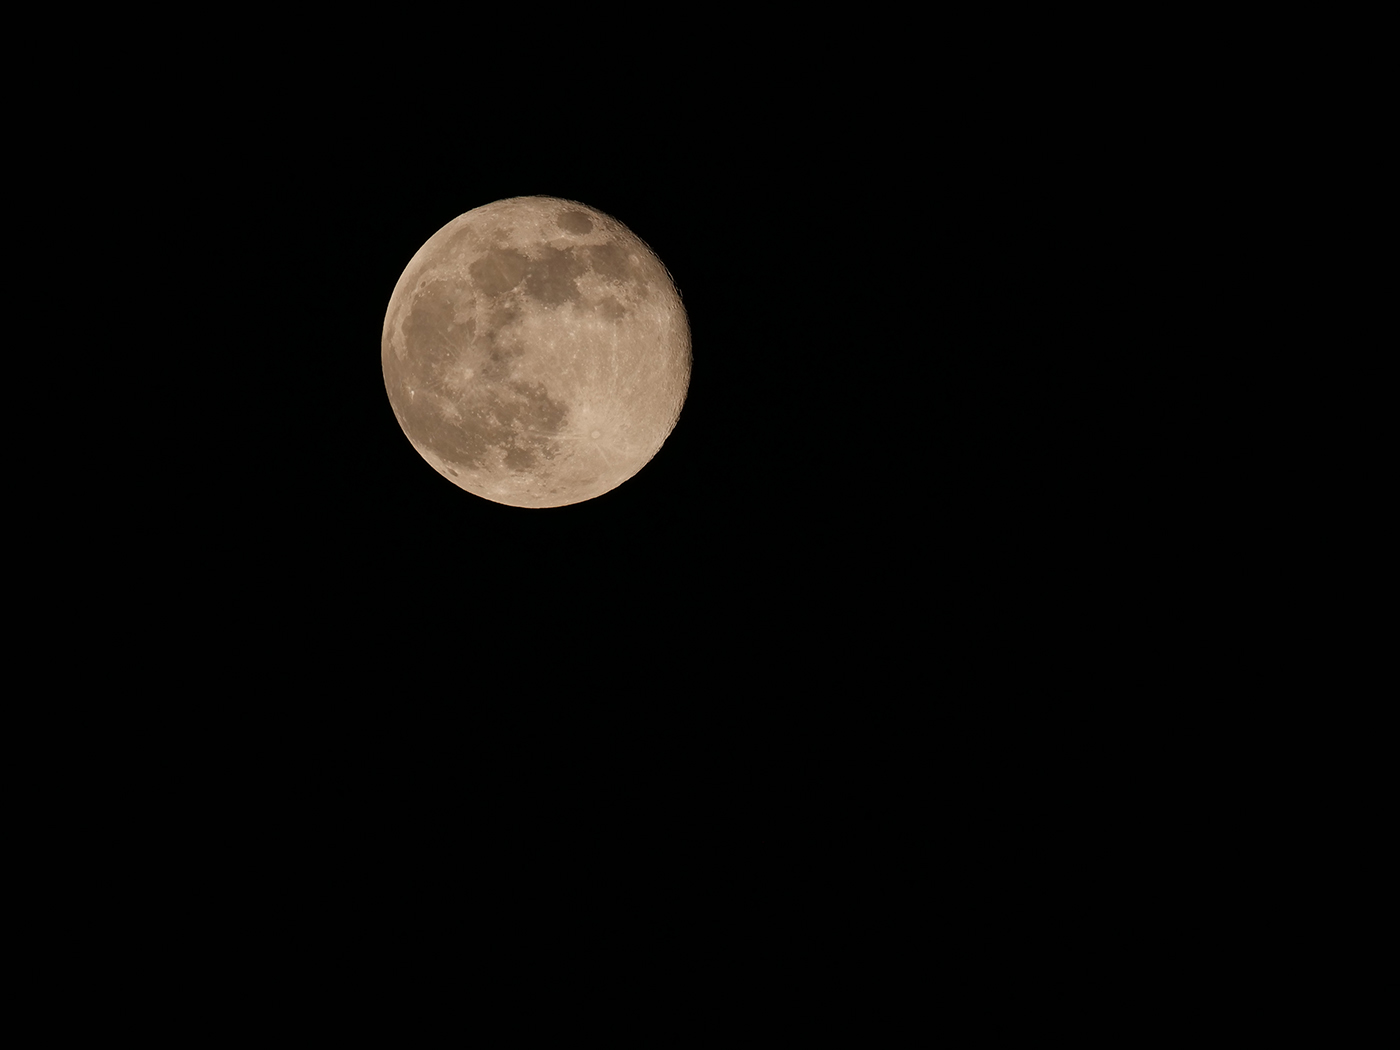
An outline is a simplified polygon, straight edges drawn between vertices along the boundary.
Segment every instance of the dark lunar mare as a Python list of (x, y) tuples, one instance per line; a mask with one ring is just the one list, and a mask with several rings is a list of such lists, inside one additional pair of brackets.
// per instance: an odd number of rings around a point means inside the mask
[[(455, 322), (471, 289), (462, 280), (442, 279), (428, 283), (411, 304), (402, 328), (410, 353), (402, 360), (392, 351), (386, 357), (386, 380), (402, 392), (397, 402), (406, 418), (400, 422), (443, 460), (467, 468), (485, 467), (493, 454), (500, 451), (511, 469), (527, 469), (557, 454), (556, 434), (565, 426), (569, 405), (551, 397), (543, 384), (509, 379), (511, 361), (526, 351), (498, 340), (497, 333), (515, 319), (519, 311), (509, 306), (491, 307), (479, 337), (474, 317)], [(475, 363), (476, 380), (458, 396), (445, 386), (449, 370), (467, 360)], [(443, 406), (442, 398), (449, 398), (457, 410), (455, 417)], [(569, 271), (546, 270), (549, 280)]]

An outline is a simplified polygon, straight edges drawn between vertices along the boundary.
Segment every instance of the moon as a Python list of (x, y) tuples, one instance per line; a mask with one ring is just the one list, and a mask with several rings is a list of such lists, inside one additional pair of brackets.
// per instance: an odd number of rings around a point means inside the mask
[(515, 507), (559, 507), (596, 498), (629, 480), (654, 457), (676, 424), (688, 390), (692, 353), (687, 318), (669, 272), (644, 242), (617, 220), (577, 201), (535, 196), (497, 201), (464, 213), (441, 228), (415, 254), (393, 289), (381, 333), (383, 376), (390, 403), (405, 436), (425, 461), (453, 484), (482, 498)]

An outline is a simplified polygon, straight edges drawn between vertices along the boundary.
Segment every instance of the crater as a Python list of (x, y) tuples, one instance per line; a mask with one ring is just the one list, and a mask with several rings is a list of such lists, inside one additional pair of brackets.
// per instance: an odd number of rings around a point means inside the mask
[(578, 235), (585, 235), (593, 231), (593, 222), (584, 212), (572, 210), (563, 213), (558, 220), (559, 227), (566, 232)]

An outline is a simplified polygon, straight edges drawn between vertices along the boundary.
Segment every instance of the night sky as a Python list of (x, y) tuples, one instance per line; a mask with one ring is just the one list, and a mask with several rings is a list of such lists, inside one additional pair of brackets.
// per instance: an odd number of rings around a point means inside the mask
[[(826, 97), (774, 95), (753, 106), (659, 96), (624, 120), (489, 119), (466, 108), (457, 117), (376, 107), (323, 119), (282, 115), (227, 158), (237, 176), (227, 224), (246, 262), (231, 328), (230, 385), (241, 420), (229, 467), (239, 484), (215, 497), (223, 566), (235, 588), (255, 590), (278, 639), (306, 632), (336, 660), (383, 662), (388, 650), (451, 680), (464, 665), (559, 676), (630, 673), (659, 661), (678, 677), (740, 682), (742, 669), (761, 668), (762, 688), (807, 689), (831, 668), (881, 681), (892, 658), (928, 644), (930, 595), (972, 600), (987, 574), (1005, 572), (1000, 536), (1024, 517), (992, 512), (1019, 483), (1006, 473), (1005, 436), (1043, 389), (1039, 373), (1024, 371), (1028, 330), (1043, 322), (1044, 245), (1022, 221), (1040, 205), (993, 130), (961, 124), (955, 112), (877, 114), (830, 83)], [(497, 505), (456, 488), (423, 462), (400, 431), (383, 388), (380, 331), (393, 286), (417, 248), (455, 216), (497, 199), (528, 194), (574, 199), (616, 217), (649, 244), (673, 275), (688, 315), (694, 352), (690, 392), (677, 426), (649, 466), (604, 497), (564, 508), (527, 510)]]
[[(268, 418), (273, 441), (262, 467), (277, 485), (276, 499), (263, 503), (320, 585), (339, 592), (338, 563), (358, 581), (436, 621), (469, 614), (480, 603), (534, 606), (550, 630), (618, 615), (652, 625), (681, 609), (741, 607), (746, 617), (773, 575), (827, 585), (853, 561), (839, 538), (842, 520), (885, 516), (901, 498), (883, 477), (912, 411), (910, 366), (926, 351), (891, 327), (900, 299), (917, 293), (918, 279), (879, 247), (884, 224), (907, 221), (907, 206), (877, 217), (884, 204), (856, 191), (838, 195), (832, 176), (809, 168), (821, 158), (757, 143), (723, 143), (655, 133), (630, 144), (601, 141), (589, 147), (504, 143), (485, 156), (468, 139), (439, 141), (412, 165), (400, 160), (407, 145), (388, 133), (377, 150), (358, 134), (301, 153), (306, 186), (282, 211), (294, 235), (271, 250), (282, 280), (273, 284), (273, 315), (288, 319), (269, 339), (279, 375)], [(385, 395), (379, 359), (382, 320), (395, 282), (417, 248), (451, 218), (495, 199), (536, 194), (575, 199), (616, 217), (651, 246), (673, 275), (690, 322), (694, 357), (690, 393), (677, 426), (653, 461), (629, 482), (595, 500), (565, 508), (525, 510), (498, 505), (458, 490), (425, 464), (400, 432)]]
[[(1159, 253), (1174, 187), (1149, 185), (1158, 138), (1136, 113), (1093, 111), (1124, 92), (1085, 73), (1082, 97), (1054, 96), (1073, 60), (1024, 16), (995, 11), (982, 35), (843, 12), (757, 21), (690, 9), (610, 29), (583, 15), (509, 8), (510, 30), (492, 35), (474, 8), (455, 25), (431, 12), (368, 12), (375, 47), (357, 55), (340, 46), (337, 19), (308, 21), (314, 39), (288, 43), (280, 20), (248, 19), (246, 48), (222, 23), (149, 38), (178, 57), (142, 64), (114, 45), (122, 69), (42, 123), (75, 154), (16, 153), (71, 190), (42, 280), (59, 293), (39, 311), (55, 378), (14, 389), (49, 410), (30, 441), (65, 509), (49, 548), (15, 545), (17, 575), (41, 579), (44, 601), (14, 603), (34, 634), (36, 701), (55, 728), (20, 807), (46, 828), (34, 872), (65, 875), (70, 896), (51, 911), (87, 931), (86, 908), (132, 924), (102, 949), (123, 968), (161, 914), (179, 934), (166, 953), (202, 987), (232, 987), (239, 1001), (203, 1014), (220, 1023), (254, 1000), (297, 998), (357, 1024), (388, 971), (431, 974), (393, 1014), (394, 1042), (425, 1000), (465, 1001), (471, 1031), (482, 969), (537, 998), (543, 966), (620, 978), (633, 1001), (632, 961), (675, 991), (691, 979), (665, 964), (675, 956), (767, 1000), (779, 974), (820, 1021), (866, 960), (897, 960), (861, 1027), (893, 997), (920, 1004), (929, 970), (903, 962), (953, 916), (983, 954), (1034, 941), (1049, 953), (1080, 935), (1020, 925), (1017, 908), (1080, 921), (1074, 897), (1029, 891), (1047, 869), (1088, 897), (1157, 850), (1157, 819), (1125, 790), (1147, 741), (1214, 729), (1141, 704), (1197, 644), (1192, 619), (1210, 591), (1163, 601), (1190, 552), (1166, 526), (1171, 495), (1142, 460), (1125, 417), (1166, 446), (1192, 427), (1190, 402), (1155, 408), (1146, 394), (1202, 333), (1164, 334), (1200, 270)], [(617, 218), (654, 250), (679, 287), (693, 343), (692, 385), (675, 429), (646, 468), (603, 497), (559, 509), (507, 508), (458, 489), (424, 462), (397, 426), (381, 376), (381, 327), (396, 281), (421, 245), (453, 218), (492, 201), (534, 194), (576, 200)], [(98, 317), (89, 294), (118, 269), (132, 285)], [(70, 410), (78, 386), (121, 418), (112, 423)], [(82, 366), (85, 353), (122, 373), (111, 393)], [(1158, 792), (1179, 783), (1186, 748), (1160, 770)], [(41, 803), (71, 791), (73, 819), (49, 817)], [(222, 982), (199, 962), (226, 953), (237, 979)], [(772, 946), (828, 973), (811, 985)], [(77, 862), (50, 862), (50, 842), (81, 844)], [(1150, 833), (1140, 853), (1120, 846), (1135, 822)], [(616, 916), (634, 917), (645, 936), (621, 940)], [(1148, 128), (1138, 153), (1123, 146), (1131, 126)], [(1180, 690), (1209, 695), (1210, 672)], [(1106, 799), (1124, 812), (1085, 820)]]

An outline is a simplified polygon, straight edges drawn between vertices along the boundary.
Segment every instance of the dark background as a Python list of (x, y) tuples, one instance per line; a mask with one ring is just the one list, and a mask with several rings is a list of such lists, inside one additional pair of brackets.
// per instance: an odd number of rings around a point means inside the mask
[[(583, 691), (633, 706), (738, 703), (776, 725), (789, 704), (901, 697), (927, 689), (991, 690), (998, 679), (1037, 675), (1085, 601), (1084, 549), (1111, 554), (1139, 509), (1113, 502), (1126, 451), (1110, 414), (1140, 411), (1118, 346), (1143, 334), (1131, 288), (1147, 283), (1124, 245), (1164, 219), (1144, 175), (1158, 160), (1129, 141), (1146, 119), (1072, 62), (1037, 49), (1033, 32), (970, 39), (946, 33), (930, 54), (897, 43), (898, 27), (868, 26), (850, 39), (834, 26), (808, 40), (729, 38), (654, 62), (619, 44), (599, 63), (570, 57), (542, 37), (539, 79), (524, 78), (503, 56), (472, 54), (433, 72), (363, 64), (305, 77), (297, 60), (216, 68), (187, 92), (184, 77), (159, 79), (116, 111), (110, 148), (90, 150), (93, 163), (135, 158), (122, 218), (152, 243), (136, 272), (180, 322), (144, 335), (161, 400), (137, 420), (153, 439), (142, 502), (119, 490), (117, 505), (156, 508), (137, 557), (113, 557), (138, 578), (127, 593), (156, 593), (181, 653), (222, 680), (330, 697), (363, 692), (452, 708), (538, 697), (569, 708)], [(677, 427), (650, 465), (617, 489), (582, 505), (529, 512), (460, 491), (422, 462), (397, 427), (382, 384), (379, 335), (392, 288), (416, 249), (456, 215), (501, 198), (535, 193), (574, 199), (613, 215), (650, 244), (674, 276), (689, 317), (694, 355), (691, 389)]]
[[(160, 902), (197, 900), (289, 968), (288, 930), (378, 974), (405, 932), (432, 931), (454, 958), (489, 918), (529, 962), (539, 954), (517, 928), (525, 915), (576, 933), (578, 967), (644, 899), (649, 928), (722, 943), (719, 971), (758, 937), (821, 960), (905, 957), (877, 944), (936, 910), (960, 914), (984, 953), (1005, 954), (988, 925), (1017, 926), (1020, 907), (1075, 919), (1042, 873), (1053, 870), (1100, 897), (1086, 852), (1105, 848), (1132, 866), (1117, 829), (1151, 822), (1126, 784), (1174, 732), (1212, 737), (1215, 727), (1141, 702), (1200, 650), (1159, 588), (1181, 546), (1157, 527), (1159, 481), (1142, 461), (1134, 427), (1171, 437), (1190, 426), (1194, 403), (1165, 410), (1142, 389), (1192, 365), (1154, 345), (1203, 286), (1199, 258), (1164, 283), (1145, 263), (1189, 210), (1160, 173), (1215, 179), (1170, 147), (1145, 93), (1125, 89), (1138, 54), (1127, 38), (1097, 65), (1022, 22), (968, 33), (885, 24), (783, 26), (763, 40), (747, 25), (608, 34), (595, 26), (581, 48), (556, 26), (517, 24), (505, 33), (388, 19), (369, 53), (347, 54), (330, 26), (278, 53), (281, 28), (254, 25), (215, 62), (206, 43), (178, 42), (180, 61), (131, 65), (83, 111), (44, 125), (74, 151), (52, 174), (71, 185), (75, 234), (43, 278), (60, 289), (44, 317), (64, 362), (115, 362), (128, 388), (71, 371), (41, 387), (56, 408), (80, 385), (114, 408), (110, 426), (54, 410), (73, 442), (71, 497), (44, 579), (42, 684), (74, 701), (37, 704), (56, 729), (38, 793), (71, 794), (90, 831), (47, 820), (51, 835), (88, 844), (72, 897), (145, 924), (123, 887)], [(382, 385), (379, 336), (393, 284), (423, 241), (461, 212), (528, 193), (572, 198), (612, 214), (650, 244), (674, 276), (690, 317), (693, 381), (679, 424), (650, 465), (610, 494), (574, 507), (521, 511), (470, 496), (429, 469), (399, 431)], [(85, 275), (95, 250), (103, 272), (129, 268), (135, 292), (96, 318)], [(84, 482), (93, 458), (117, 465), (110, 490)], [(191, 942), (220, 943), (178, 908), (174, 923)], [(62, 589), (46, 575), (77, 566)]]
[[(530, 114), (499, 123), (465, 111), (457, 124), (436, 110), (409, 121), (395, 108), (270, 121), (239, 165), (244, 192), (232, 231), (249, 261), (233, 310), (242, 314), (230, 360), (240, 399), (231, 467), (240, 483), (220, 499), (234, 587), (259, 586), (256, 602), (301, 665), (300, 638), (381, 667), (386, 648), (403, 647), (413, 662), (492, 669), (517, 652), (533, 674), (613, 674), (663, 664), (679, 676), (798, 692), (823, 679), (824, 667), (880, 684), (932, 642), (931, 616), (990, 561), (988, 500), (1001, 500), (1015, 479), (986, 473), (1036, 376), (1018, 373), (1026, 327), (1043, 323), (1023, 221), (1029, 203), (983, 128), (911, 99), (886, 108), (820, 85), (752, 103), (700, 97), (642, 100), (624, 117)], [(396, 280), (417, 248), (455, 215), (504, 197), (535, 194), (575, 199), (617, 217), (653, 248), (674, 276), (690, 320), (694, 357), (690, 392), (678, 425), (652, 463), (621, 487), (583, 505), (535, 511), (499, 506), (456, 489), (423, 463), (400, 432), (385, 395), (379, 359), (382, 319)]]
[[(176, 698), (124, 709), (124, 733), (176, 742), (162, 786), (194, 766), (237, 767), (229, 807), (268, 813), (299, 850), (328, 851), (436, 899), (438, 880), (468, 875), (427, 856), (436, 847), (494, 869), (491, 848), (528, 859), (542, 842), (572, 855), (506, 867), (506, 881), (575, 870), (597, 846), (561, 845), (558, 828), (615, 820), (627, 850), (742, 887), (783, 852), (851, 836), (823, 870), (843, 870), (877, 848), (910, 853), (878, 876), (891, 887), (913, 870), (909, 822), (937, 771), (1031, 744), (1036, 735), (1007, 691), (1046, 671), (1043, 651), (1023, 644), (1049, 623), (1048, 588), (1031, 567), (1057, 564), (1044, 474), (1054, 431), (1035, 425), (1052, 402), (1047, 343), (1053, 238), (1036, 218), (1047, 182), (1028, 178), (1035, 148), (994, 118), (993, 84), (947, 94), (912, 65), (883, 71), (865, 62), (737, 83), (723, 64), (690, 71), (684, 91), (667, 90), (669, 72), (603, 106), (587, 92), (572, 105), (524, 94), (507, 106), (447, 105), (404, 88), (392, 106), (275, 100), (233, 109), (195, 138), (172, 198), (192, 191), (201, 206), (177, 218), (173, 270), (188, 292), (192, 339), (179, 353), (167, 450), (161, 624), (135, 660), (157, 654)], [(691, 387), (679, 423), (651, 464), (611, 493), (576, 506), (531, 511), (497, 505), (453, 487), (420, 459), (398, 427), (384, 389), (380, 360), (382, 320), (396, 281), (420, 245), (458, 214), (502, 198), (534, 193), (574, 199), (613, 215), (649, 244), (672, 273), (688, 313), (694, 353)], [(971, 719), (998, 724), (994, 742), (972, 743), (962, 730)]]

